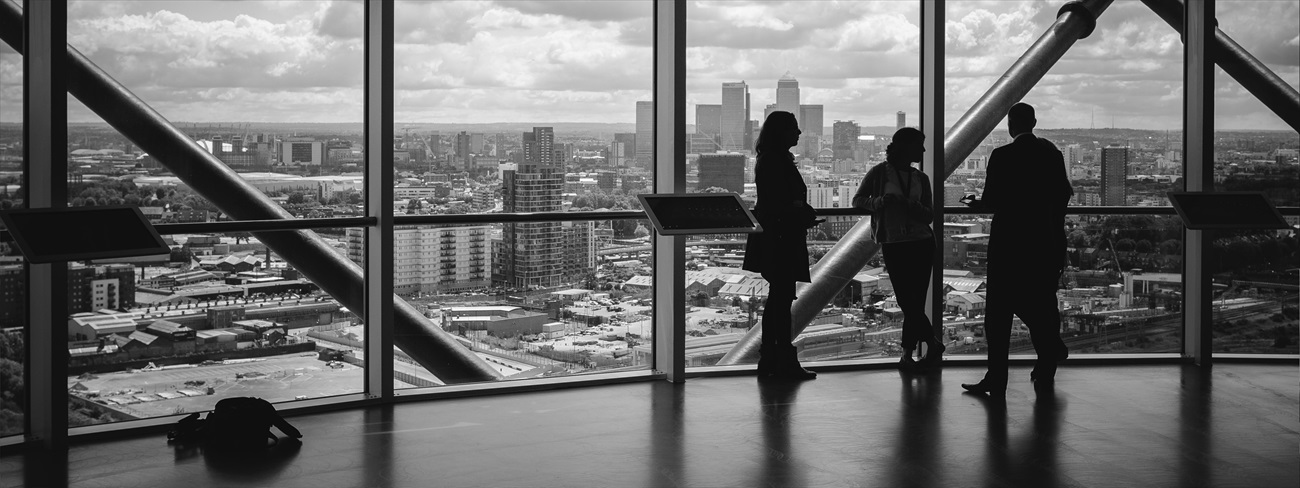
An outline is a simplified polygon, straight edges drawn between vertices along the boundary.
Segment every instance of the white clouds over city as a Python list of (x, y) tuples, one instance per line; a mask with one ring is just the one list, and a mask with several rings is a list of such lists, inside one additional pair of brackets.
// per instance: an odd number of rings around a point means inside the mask
[[(162, 113), (175, 121), (360, 122), (362, 113), (363, 14), (360, 2), (288, 1), (73, 2), (69, 4), (68, 41)], [(633, 122), (635, 101), (650, 98), (652, 86), (652, 3), (644, 1), (426, 1), (397, 3), (395, 64), (398, 122)], [(855, 120), (864, 125), (891, 125), (898, 109), (914, 115), (919, 105), (920, 5), (909, 1), (726, 1), (688, 2), (688, 104), (719, 103), (721, 82), (745, 80), (751, 87), (755, 120), (775, 97), (775, 80), (788, 71), (800, 80), (803, 103), (824, 104), (826, 121)], [(1047, 127), (1123, 127), (1173, 129), (1181, 126), (1182, 47), (1179, 35), (1138, 0), (1117, 0), (1101, 17), (1093, 35), (1078, 42), (1026, 98), (1040, 107), (1040, 118)], [(954, 123), (1052, 23), (1063, 1), (948, 1), (945, 119)], [(1300, 85), (1300, 0), (1219, 1), (1220, 27), (1292, 86)], [(1226, 128), (1286, 128), (1277, 117), (1224, 74), (1216, 78), (1218, 126)], [(21, 57), (5, 46), (0, 51), (0, 121), (20, 121)], [(98, 120), (72, 99), (69, 116), (74, 120)]]

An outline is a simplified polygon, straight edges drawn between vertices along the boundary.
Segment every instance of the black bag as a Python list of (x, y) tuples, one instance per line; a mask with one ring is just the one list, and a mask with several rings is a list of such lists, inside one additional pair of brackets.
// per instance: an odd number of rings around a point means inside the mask
[(179, 421), (175, 428), (167, 433), (169, 442), (188, 443), (201, 443), (206, 447), (225, 449), (239, 449), (262, 448), (273, 446), (278, 442), (278, 437), (269, 430), (273, 425), (287, 435), (295, 439), (301, 438), (302, 434), (279, 415), (271, 404), (263, 399), (251, 397), (234, 397), (220, 400), (212, 411), (203, 419), (199, 419), (199, 414), (194, 413)]

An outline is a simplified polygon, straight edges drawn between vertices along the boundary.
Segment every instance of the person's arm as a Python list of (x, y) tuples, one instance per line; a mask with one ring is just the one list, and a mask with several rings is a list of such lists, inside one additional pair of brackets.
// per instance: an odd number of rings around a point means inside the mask
[(909, 208), (912, 218), (920, 222), (927, 223), (933, 221), (933, 195), (928, 176), (924, 172), (918, 171), (912, 177), (920, 179), (922, 194), (920, 201), (909, 200)]
[(878, 171), (879, 165), (870, 169), (863, 179), (859, 187), (852, 200), (852, 205), (856, 208), (862, 209), (873, 213), (879, 210), (883, 205), (883, 198), (878, 195), (874, 195), (875, 188), (880, 186), (878, 181), (882, 172)]

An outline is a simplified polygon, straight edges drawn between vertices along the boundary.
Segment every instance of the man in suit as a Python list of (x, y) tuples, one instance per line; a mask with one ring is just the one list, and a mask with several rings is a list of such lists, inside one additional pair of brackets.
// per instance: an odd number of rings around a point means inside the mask
[(990, 155), (982, 198), (971, 206), (993, 211), (988, 250), (987, 308), (984, 326), (988, 345), (988, 371), (981, 382), (961, 385), (971, 392), (1004, 395), (1007, 386), (1009, 345), (1013, 314), (1028, 326), (1038, 358), (1030, 379), (1044, 385), (1054, 380), (1057, 363), (1066, 358), (1068, 351), (1060, 336), (1060, 315), (1056, 300), (1057, 284), (1065, 265), (1064, 214), (1073, 191), (1066, 172), (1062, 154), (1053, 143), (1035, 136), (1032, 131), (1036, 124), (1033, 106), (1018, 102), (1008, 112), (1008, 126), (1013, 142), (996, 149)]

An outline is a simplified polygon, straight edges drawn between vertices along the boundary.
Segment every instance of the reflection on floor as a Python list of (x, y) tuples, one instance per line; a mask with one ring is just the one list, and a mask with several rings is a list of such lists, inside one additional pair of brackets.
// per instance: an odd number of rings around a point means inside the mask
[[(495, 487), (968, 486), (1047, 487), (1060, 486), (1300, 486), (1300, 370), (1294, 365), (1220, 364), (1207, 374), (1191, 365), (1063, 367), (1054, 389), (1034, 391), (1025, 368), (1013, 368), (1013, 383), (1004, 403), (962, 393), (959, 383), (979, 379), (979, 368), (954, 367), (932, 375), (905, 377), (894, 371), (830, 372), (804, 384), (760, 384), (752, 377), (696, 378), (678, 386), (661, 381), (413, 403), (295, 417), (290, 420), (306, 434), (302, 448), (283, 448), (256, 458), (232, 460), (172, 449), (160, 434), (73, 447), (65, 482), (78, 487), (240, 486), (323, 487), (491, 486)], [(0, 457), (0, 486), (39, 486), (43, 469), (19, 456)]]

